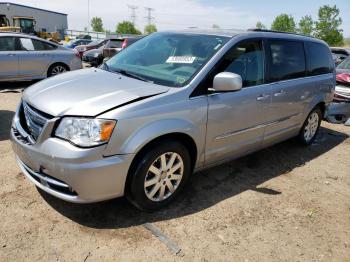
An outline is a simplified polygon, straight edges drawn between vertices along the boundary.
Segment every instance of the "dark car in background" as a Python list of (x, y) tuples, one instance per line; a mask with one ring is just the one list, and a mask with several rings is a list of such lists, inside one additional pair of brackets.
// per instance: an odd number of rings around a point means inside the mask
[(109, 40), (110, 39), (101, 39), (93, 41), (86, 45), (80, 45), (75, 47), (75, 48), (79, 53), (81, 57), (83, 56), (84, 52), (94, 49), (97, 49), (106, 44)]
[(104, 57), (103, 56), (103, 46), (101, 46), (101, 47), (97, 49), (93, 49), (85, 52), (84, 53), (82, 57), (82, 61), (85, 63), (90, 64), (90, 65), (95, 67), (99, 65), (103, 62)]
[(75, 39), (68, 42), (68, 43), (63, 46), (67, 48), (73, 49), (78, 46), (81, 45), (86, 45), (92, 42), (92, 40), (90, 39)]
[(343, 73), (347, 73), (350, 74), (350, 57), (347, 58), (336, 67), (336, 70), (337, 74)]
[(134, 43), (138, 40), (142, 38), (143, 37), (121, 37), (123, 38), (109, 39), (107, 40), (105, 44), (100, 47), (96, 49), (94, 49), (84, 52), (83, 56), (82, 57), (83, 62), (90, 64), (92, 66), (98, 66), (102, 63), (105, 58), (109, 58), (113, 56), (123, 49), (129, 46)]
[(350, 48), (336, 47), (331, 47), (332, 56), (335, 63), (337, 65), (339, 64), (348, 57), (350, 56)]
[(109, 58), (113, 56), (119, 52), (123, 49), (129, 46), (142, 38), (144, 36), (136, 36), (134, 37), (125, 37), (117, 39), (116, 38), (114, 42), (110, 42), (110, 44), (106, 44), (103, 50), (103, 54), (104, 58)]
[(120, 38), (121, 39), (114, 39), (109, 41), (104, 45), (102, 53), (103, 57), (103, 58), (107, 58), (111, 57), (117, 53), (122, 49), (122, 44), (123, 46), (124, 39)]

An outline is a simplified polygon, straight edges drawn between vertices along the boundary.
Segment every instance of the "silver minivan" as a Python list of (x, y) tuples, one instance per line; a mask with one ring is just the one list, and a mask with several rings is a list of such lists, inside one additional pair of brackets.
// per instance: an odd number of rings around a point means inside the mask
[(335, 85), (335, 71), (330, 50), (324, 42), (314, 38), (291, 34), (253, 30), (237, 32), (211, 31), (161, 32), (151, 34), (125, 49), (98, 68), (85, 69), (60, 75), (37, 83), (25, 90), (12, 123), (11, 137), (18, 164), (27, 178), (44, 191), (61, 199), (77, 203), (97, 202), (125, 195), (137, 207), (144, 210), (158, 209), (170, 203), (180, 192), (193, 172), (225, 162), (296, 136), (305, 145), (311, 144), (315, 138), (326, 107), (332, 101)]

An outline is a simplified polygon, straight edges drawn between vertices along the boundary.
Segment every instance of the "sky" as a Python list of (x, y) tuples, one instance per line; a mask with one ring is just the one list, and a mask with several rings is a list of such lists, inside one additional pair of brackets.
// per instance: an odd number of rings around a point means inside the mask
[(147, 24), (145, 7), (153, 8), (152, 14), (153, 20), (159, 30), (180, 29), (191, 27), (196, 27), (205, 29), (211, 28), (214, 23), (225, 29), (246, 29), (255, 27), (257, 21), (261, 21), (264, 24), (269, 27), (276, 16), (282, 13), (286, 13), (291, 15), (295, 18), (296, 22), (304, 15), (310, 15), (317, 20), (317, 13), (320, 6), (325, 5), (336, 5), (340, 10), (340, 15), (343, 19), (343, 23), (342, 27), (345, 37), (350, 37), (350, 0), (294, 0), (290, 1), (268, 0), (184, 0), (70, 0), (56, 0), (52, 1), (46, 0), (10, 0), (10, 2), (38, 7), (68, 14), (68, 21), (69, 29), (82, 30), (87, 27), (88, 21), (88, 2), (90, 2), (90, 18), (96, 16), (101, 17), (105, 28), (115, 32), (116, 23), (126, 20), (130, 20), (131, 12), (127, 5), (137, 6), (136, 13), (136, 27), (142, 31), (145, 25)]

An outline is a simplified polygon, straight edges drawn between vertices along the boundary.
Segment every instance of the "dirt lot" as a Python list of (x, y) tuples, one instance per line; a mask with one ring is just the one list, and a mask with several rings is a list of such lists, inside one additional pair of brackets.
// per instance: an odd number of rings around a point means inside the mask
[[(142, 213), (127, 203), (125, 199), (118, 199), (98, 204), (80, 205), (66, 203), (37, 190), (23, 175), (15, 162), (8, 135), (15, 108), (20, 99), (20, 91), (26, 84), (1, 84), (0, 89), (0, 186), (0, 261), (99, 261), (154, 261), (158, 260), (175, 261), (350, 261), (350, 127), (323, 123), (319, 137), (311, 147), (303, 148), (291, 140), (229, 163), (194, 175), (184, 193), (171, 207), (155, 213)], [(181, 252), (176, 255), (170, 251), (164, 243), (144, 227), (144, 223), (151, 223), (181, 248)]]

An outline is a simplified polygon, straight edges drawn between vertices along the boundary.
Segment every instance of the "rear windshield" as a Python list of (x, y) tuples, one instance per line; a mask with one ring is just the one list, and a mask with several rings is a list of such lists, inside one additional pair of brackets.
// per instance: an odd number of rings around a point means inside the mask
[(121, 40), (110, 40), (108, 44), (107, 43), (107, 47), (112, 48), (121, 48), (123, 43), (123, 40), (119, 39)]
[(338, 69), (350, 69), (350, 58), (348, 58), (346, 59), (337, 66)]

